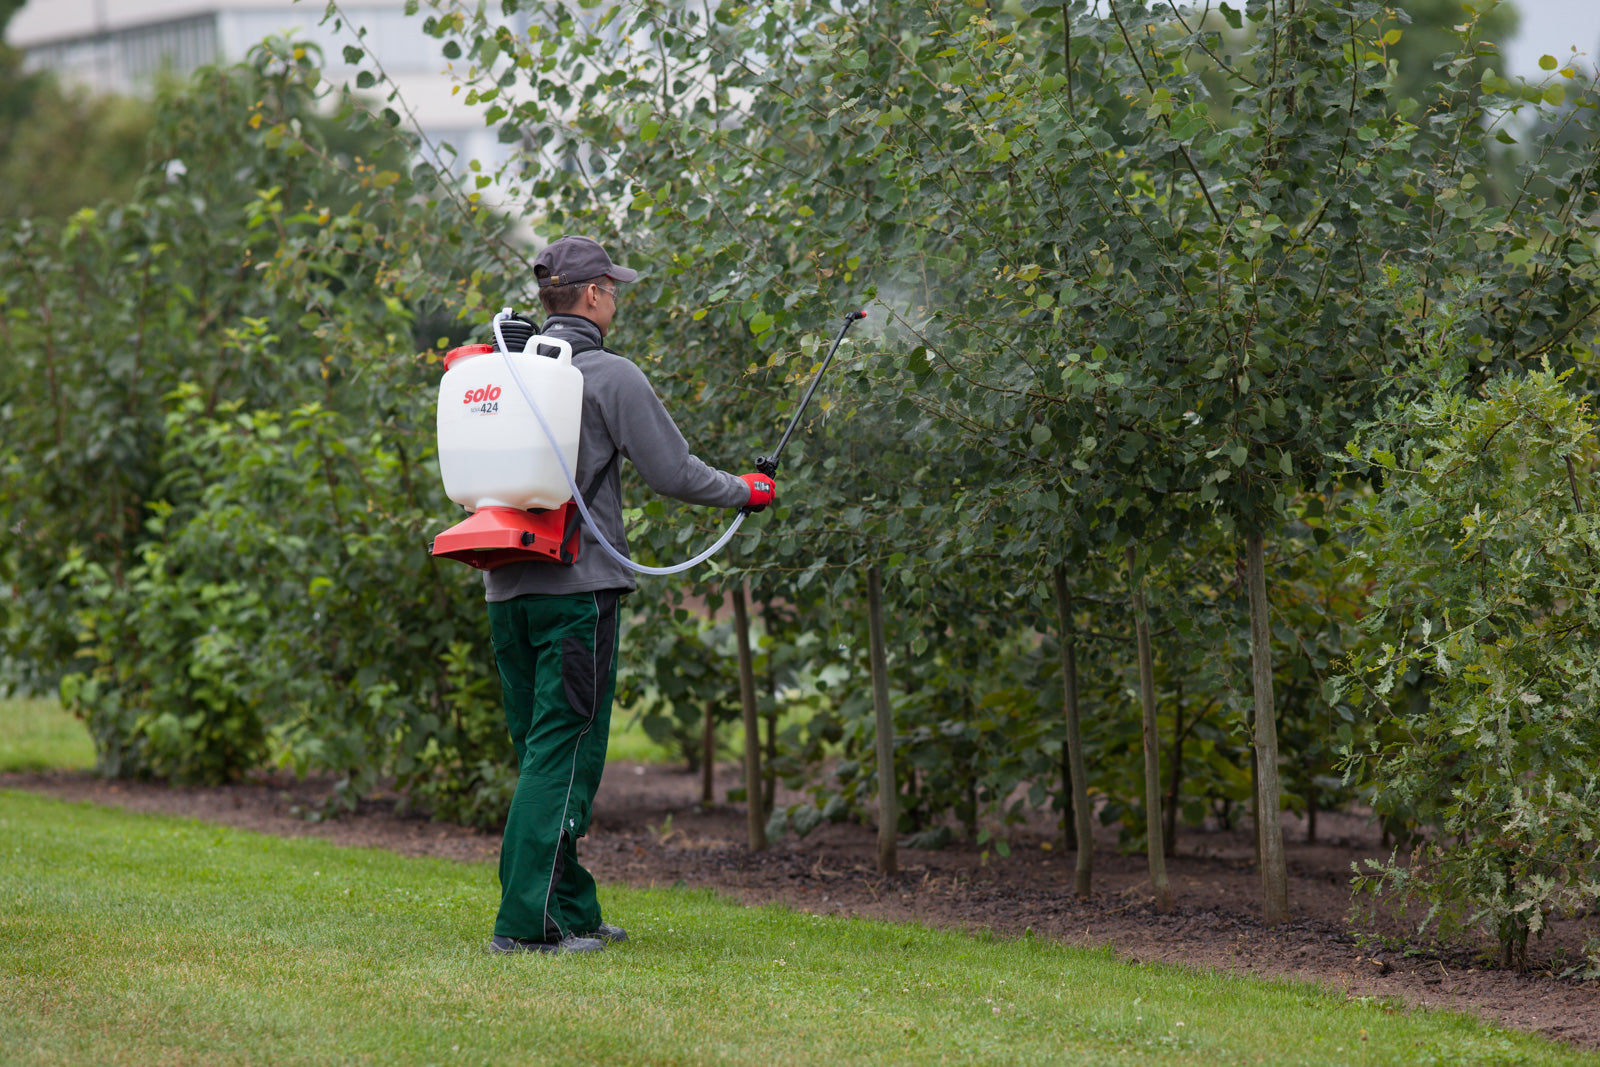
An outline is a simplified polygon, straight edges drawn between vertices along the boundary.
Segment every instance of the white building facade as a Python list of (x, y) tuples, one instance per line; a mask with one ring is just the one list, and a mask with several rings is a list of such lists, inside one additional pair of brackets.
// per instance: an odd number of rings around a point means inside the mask
[(326, 77), (336, 83), (355, 80), (356, 69), (343, 62), (343, 47), (356, 44), (378, 58), (417, 121), (417, 126), (433, 143), (447, 142), (457, 150), (459, 161), (477, 158), (487, 165), (507, 158), (507, 148), (499, 143), (496, 130), (484, 126), (480, 114), (451, 95), (452, 82), (438, 42), (423, 34), (421, 16), (406, 17), (403, 3), (392, 0), (340, 0), (346, 19), (368, 32), (359, 42), (349, 25), (339, 30), (323, 22), (323, 0), (69, 0), (30, 0), (12, 19), (6, 35), (10, 45), (26, 53), (30, 67), (52, 69), (65, 81), (105, 92), (133, 93), (146, 92), (164, 70), (180, 76), (206, 64), (241, 61), (255, 44), (270, 36), (291, 35), (322, 47)]

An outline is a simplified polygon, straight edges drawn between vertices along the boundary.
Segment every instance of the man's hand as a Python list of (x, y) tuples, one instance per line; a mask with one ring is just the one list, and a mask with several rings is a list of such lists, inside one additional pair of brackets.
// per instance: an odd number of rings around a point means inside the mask
[(775, 500), (775, 480), (769, 475), (758, 473), (748, 473), (740, 477), (750, 486), (750, 497), (744, 509), (747, 513), (757, 513)]

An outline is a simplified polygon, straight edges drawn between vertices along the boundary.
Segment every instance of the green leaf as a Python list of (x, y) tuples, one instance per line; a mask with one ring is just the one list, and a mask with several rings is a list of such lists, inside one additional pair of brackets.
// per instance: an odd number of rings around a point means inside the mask
[(765, 833), (768, 841), (776, 841), (782, 837), (788, 828), (789, 812), (783, 808), (775, 808), (768, 820), (765, 827)]
[(941, 850), (949, 845), (952, 839), (952, 832), (948, 826), (942, 825), (909, 835), (904, 841), (900, 842), (901, 846), (908, 849), (934, 851)]

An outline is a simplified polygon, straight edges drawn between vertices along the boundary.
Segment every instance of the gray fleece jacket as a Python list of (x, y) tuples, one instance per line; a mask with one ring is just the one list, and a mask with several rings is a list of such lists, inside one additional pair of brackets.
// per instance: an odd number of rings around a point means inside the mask
[[(586, 493), (604, 468), (605, 475), (586, 503), (608, 541), (627, 556), (617, 455), (629, 460), (652, 490), (695, 505), (738, 508), (749, 500), (749, 486), (737, 476), (710, 467), (690, 453), (688, 445), (641, 370), (628, 358), (594, 347), (573, 357), (573, 365), (584, 374), (583, 407), (576, 481)], [(543, 562), (513, 563), (484, 573), (487, 601), (498, 602), (526, 594), (574, 594), (606, 589), (633, 590), (636, 576), (605, 553), (585, 523), (578, 559), (571, 565)], [(575, 350), (603, 343), (599, 326), (580, 316), (554, 315), (545, 321), (541, 333), (569, 340)]]

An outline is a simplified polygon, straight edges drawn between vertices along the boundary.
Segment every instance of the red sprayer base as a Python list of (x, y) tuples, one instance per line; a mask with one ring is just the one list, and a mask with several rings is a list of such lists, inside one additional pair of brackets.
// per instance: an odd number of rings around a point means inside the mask
[(549, 511), (530, 512), (508, 507), (483, 507), (465, 520), (436, 536), (430, 547), (431, 555), (457, 560), (483, 570), (492, 570), (511, 562), (536, 561), (571, 563), (578, 557), (580, 527), (576, 505), (570, 502), (560, 507)]

